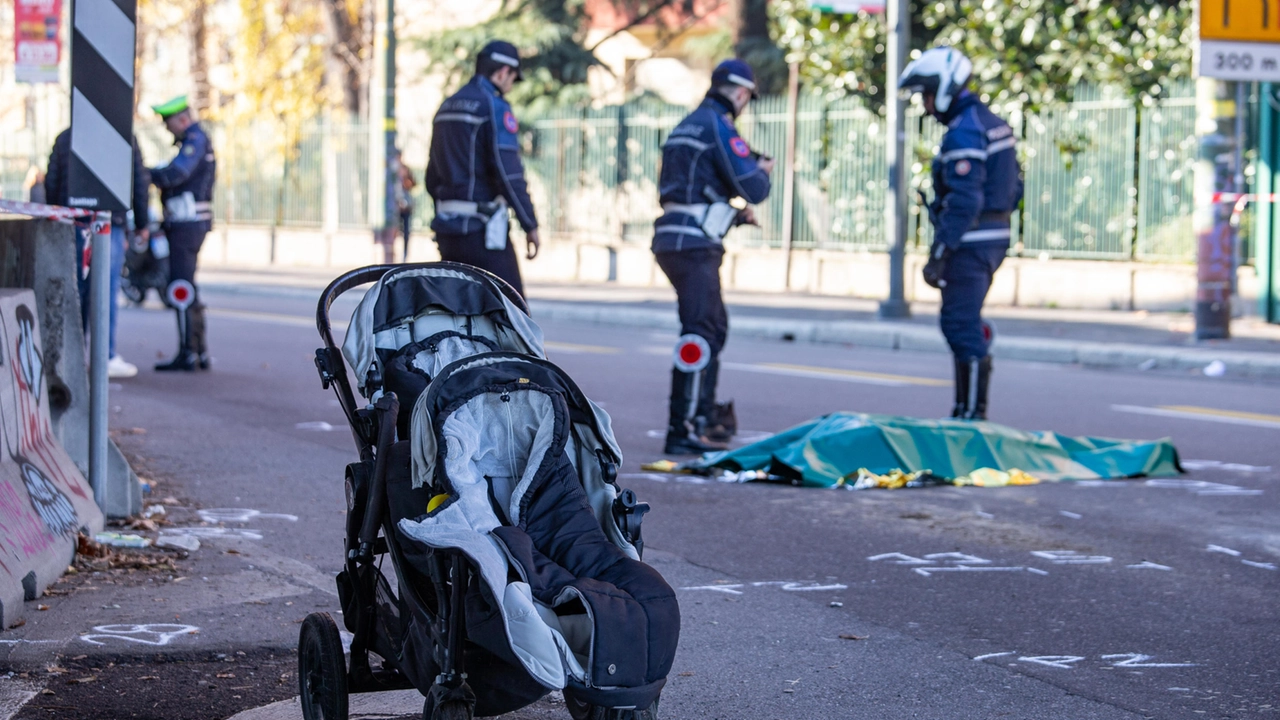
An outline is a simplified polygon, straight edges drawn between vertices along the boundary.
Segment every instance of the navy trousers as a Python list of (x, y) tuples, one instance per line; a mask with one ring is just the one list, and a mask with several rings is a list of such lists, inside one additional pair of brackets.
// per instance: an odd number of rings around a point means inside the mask
[(940, 316), (941, 329), (956, 359), (964, 361), (984, 358), (989, 352), (989, 343), (982, 327), (981, 311), (995, 272), (1003, 262), (1008, 250), (1006, 243), (965, 243), (950, 256), (944, 274), (946, 285), (941, 289), (942, 301)]
[(485, 270), (499, 277), (512, 286), (521, 297), (525, 296), (514, 246), (509, 237), (504, 250), (489, 250), (485, 248), (485, 233), (483, 226), (480, 231), (464, 235), (449, 235), (437, 233), (436, 238), (442, 261), (465, 263)]
[(718, 381), (719, 355), (727, 341), (728, 317), (721, 293), (720, 270), (724, 252), (721, 247), (655, 253), (655, 260), (671, 282), (677, 294), (678, 314), (681, 325), (681, 335), (695, 334), (706, 340), (712, 358), (695, 383), (692, 375), (673, 368), (669, 426), (678, 428), (689, 415), (709, 419), (714, 407)]

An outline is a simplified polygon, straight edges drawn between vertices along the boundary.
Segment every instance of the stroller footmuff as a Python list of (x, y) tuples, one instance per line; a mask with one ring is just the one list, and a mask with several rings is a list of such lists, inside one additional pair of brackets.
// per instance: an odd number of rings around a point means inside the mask
[(588, 407), (569, 408), (579, 391), (550, 363), (510, 354), (485, 354), (453, 364), (440, 375), (414, 410), (415, 477), (451, 498), (422, 519), (400, 521), (399, 530), (407, 541), (463, 551), (479, 571), (483, 600), (495, 608), (500, 622), (468, 633), (470, 639), (498, 654), (509, 647), (525, 671), (546, 688), (565, 688), (567, 694), (591, 705), (649, 707), (657, 697), (674, 658), (680, 616), (674, 592), (655, 570), (638, 560), (638, 553), (608, 513), (603, 524), (593, 510), (592, 491), (600, 505), (611, 507), (615, 499), (591, 443), (595, 431)]
[[(362, 268), (336, 279), (322, 296), (316, 319), (325, 344), (315, 360), (324, 386), (333, 386), (351, 425), (361, 459), (347, 467), (346, 565), (337, 578), (346, 628), (353, 634), (348, 661), (332, 650), (342, 646), (335, 623), (324, 612), (310, 615), (300, 636), (299, 677), (304, 717), (346, 720), (346, 694), (416, 687), (425, 697), (424, 720), (451, 720), (508, 713), (560, 688), (574, 720), (656, 720), (658, 698), (674, 658), (679, 630), (679, 609), (673, 589), (640, 558), (643, 546), (639, 525), (648, 507), (615, 483), (622, 458), (607, 417), (561, 370), (545, 360), (540, 329), (529, 319), (524, 301), (498, 278), (466, 265), (435, 263)], [(340, 352), (330, 333), (328, 309), (342, 291), (376, 282), (358, 306)], [(389, 555), (397, 580), (392, 584), (380, 569)], [(368, 404), (358, 406), (347, 367)]]

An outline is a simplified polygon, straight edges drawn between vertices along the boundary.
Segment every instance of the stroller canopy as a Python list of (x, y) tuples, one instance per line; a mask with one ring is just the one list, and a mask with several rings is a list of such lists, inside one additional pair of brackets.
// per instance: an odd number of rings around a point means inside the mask
[(541, 329), (502, 290), (497, 280), (480, 271), (457, 265), (411, 266), (387, 272), (364, 296), (353, 315), (342, 348), (345, 358), (354, 371), (358, 388), (368, 398), (380, 388), (382, 356), (417, 341), (423, 341), (443, 331), (454, 331), (466, 336), (476, 336), (490, 340), (497, 349), (518, 352), (541, 358), (545, 356)]

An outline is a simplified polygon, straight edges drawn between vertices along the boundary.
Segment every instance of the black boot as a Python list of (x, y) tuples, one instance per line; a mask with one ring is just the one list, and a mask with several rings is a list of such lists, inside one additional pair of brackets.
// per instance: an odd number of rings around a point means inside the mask
[(969, 419), (986, 420), (989, 384), (993, 364), (991, 356), (988, 355), (978, 360), (972, 361), (976, 369), (972, 397), (972, 402), (968, 416)]
[(210, 359), (207, 349), (206, 341), (205, 306), (198, 301), (190, 307), (189, 315), (192, 339), (191, 348), (197, 357), (197, 367), (201, 370), (208, 370), (210, 366)]
[(726, 444), (713, 442), (704, 436), (705, 419), (695, 415), (703, 379), (701, 372), (687, 373), (673, 367), (668, 428), (663, 453), (673, 455), (689, 455), (727, 449)]
[(176, 310), (178, 323), (179, 345), (178, 352), (172, 360), (166, 363), (159, 363), (154, 366), (154, 370), (158, 372), (185, 371), (194, 371), (198, 364), (198, 355), (193, 349), (192, 336), (191, 307)]
[(706, 437), (713, 441), (727, 443), (737, 434), (738, 428), (734, 403), (732, 400), (723, 403), (715, 403), (712, 410), (705, 433)]
[(954, 361), (955, 379), (955, 399), (951, 418), (962, 419), (968, 417), (970, 409), (970, 401), (971, 381), (973, 369), (970, 361), (961, 359), (957, 357)]

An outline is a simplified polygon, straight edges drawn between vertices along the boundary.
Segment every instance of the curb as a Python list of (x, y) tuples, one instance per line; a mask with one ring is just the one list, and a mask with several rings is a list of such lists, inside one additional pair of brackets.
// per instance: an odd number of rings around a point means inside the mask
[[(992, 355), (1004, 359), (1046, 363), (1073, 364), (1094, 368), (1167, 369), (1183, 370), (1200, 369), (1216, 361), (1221, 362), (1229, 376), (1280, 380), (1280, 354), (1147, 345), (1088, 342), (1044, 338), (1001, 336), (992, 347)], [(937, 329), (889, 322), (843, 321), (818, 321), (736, 315), (731, 320), (731, 331), (734, 335), (773, 340), (852, 345), (902, 351), (946, 353), (950, 350)], [(670, 311), (538, 300), (531, 300), (531, 311), (538, 320), (591, 323), (679, 331), (679, 322)]]

